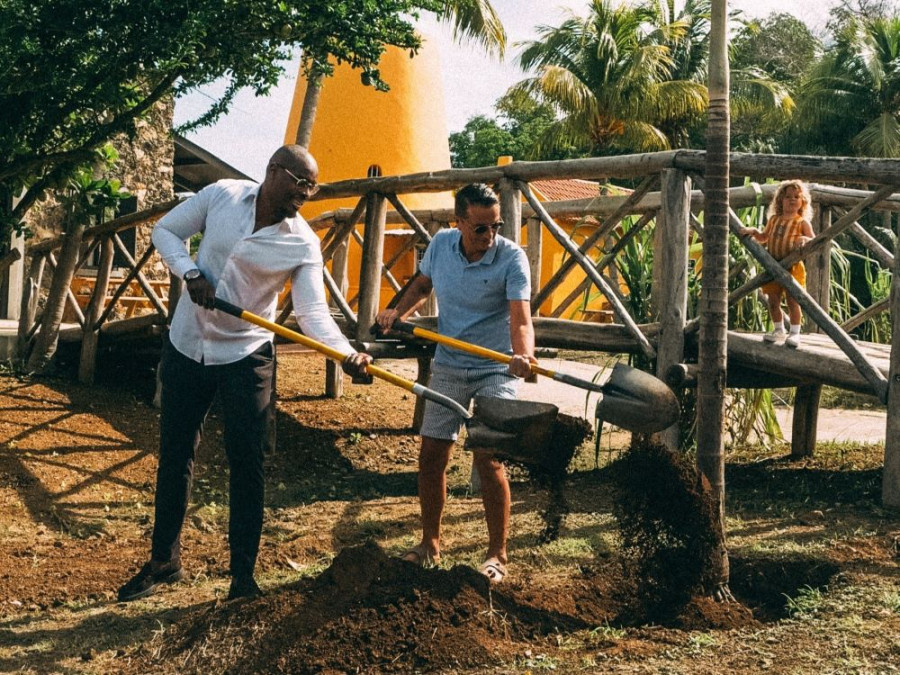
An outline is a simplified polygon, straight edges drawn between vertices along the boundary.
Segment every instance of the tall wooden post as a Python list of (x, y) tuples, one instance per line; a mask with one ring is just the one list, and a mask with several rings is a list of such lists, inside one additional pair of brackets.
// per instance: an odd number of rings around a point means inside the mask
[(360, 274), (359, 309), (356, 336), (359, 341), (371, 341), (374, 337), (371, 331), (379, 306), (381, 286), (381, 274), (383, 262), (384, 235), (386, 223), (386, 198), (379, 194), (371, 192), (367, 197), (367, 202)]
[[(539, 291), (541, 279), (542, 257), (542, 241), (543, 235), (541, 222), (539, 218), (532, 217), (527, 220), (526, 226), (527, 240), (527, 246), (526, 251), (529, 262), (532, 288), (532, 301)], [(532, 313), (537, 314), (538, 308), (536, 307), (532, 307)]]
[[(421, 357), (417, 359), (417, 382), (427, 386), (430, 378), (431, 370), (431, 359), (427, 357)], [(421, 424), (424, 418), (425, 399), (421, 397), (416, 397), (412, 426), (416, 433), (421, 428)], [(419, 310), (421, 315), (428, 316), (436, 316), (438, 312), (437, 300), (433, 292)], [(443, 228), (447, 224), (436, 221), (431, 221), (426, 224), (426, 228), (432, 237)]]
[(521, 242), (522, 211), (522, 194), (509, 179), (503, 178), (500, 182), (500, 200), (501, 218), (505, 224), (502, 233), (504, 237), (518, 244)]
[(7, 278), (5, 303), (6, 307), (6, 313), (5, 318), (14, 320), (20, 317), (21, 304), (23, 289), (25, 238), (21, 235), (12, 235), (10, 243), (10, 251), (18, 251), (20, 256), (14, 260), (5, 271)]
[[(336, 249), (332, 261), (332, 275), (341, 294), (346, 297), (348, 286), (348, 253), (350, 237), (346, 237)], [(328, 398), (340, 398), (343, 393), (343, 371), (335, 361), (329, 358), (326, 362), (326, 370), (325, 393)], [(335, 306), (334, 299), (331, 306)]]
[(103, 311), (112, 270), (114, 251), (114, 244), (111, 236), (106, 236), (100, 244), (100, 256), (94, 289), (85, 314), (85, 321), (82, 333), (82, 341), (78, 377), (80, 382), (90, 385), (94, 383), (96, 371), (97, 357), (97, 349), (99, 341), (99, 327), (97, 323)]
[[(424, 316), (436, 316), (439, 311), (435, 295), (432, 293), (421, 307), (419, 313)], [(431, 221), (425, 226), (431, 236), (433, 237), (442, 229), (449, 227), (449, 223), (444, 223), (436, 221)], [(418, 271), (418, 261), (417, 263), (416, 271)]]
[[(690, 224), (690, 203), (691, 181), (685, 173), (679, 170), (663, 170), (661, 178), (661, 208), (658, 212), (654, 243), (653, 290), (654, 305), (653, 312), (658, 317), (660, 332), (657, 353), (657, 376), (663, 379), (670, 367), (684, 360), (684, 332), (686, 320), (688, 289), (688, 235)], [(660, 433), (661, 440), (672, 452), (680, 449), (680, 428), (677, 423)]]
[(900, 510), (900, 237), (895, 242), (895, 257), (890, 296), (890, 313), (892, 324), (891, 352), (888, 385), (887, 419), (886, 428), (882, 491), (882, 501), (884, 506)]
[[(817, 384), (796, 387), (792, 425), (791, 456), (799, 458), (814, 455), (817, 435), (817, 425), (822, 385)], [(804, 261), (807, 271), (807, 290), (816, 303), (827, 312), (830, 301), (830, 260), (832, 244), (830, 240)], [(823, 206), (818, 212), (812, 223), (815, 235), (831, 226), (831, 210)], [(807, 321), (807, 330), (812, 333), (822, 333), (821, 328), (813, 322)]]

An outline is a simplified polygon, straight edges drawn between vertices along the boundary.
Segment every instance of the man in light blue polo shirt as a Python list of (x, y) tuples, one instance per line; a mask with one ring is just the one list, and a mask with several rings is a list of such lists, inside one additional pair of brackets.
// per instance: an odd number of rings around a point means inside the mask
[[(518, 379), (531, 375), (530, 364), (535, 363), (533, 326), (531, 321), (529, 264), (522, 248), (497, 234), (501, 227), (499, 200), (491, 188), (482, 184), (471, 184), (458, 191), (455, 204), (458, 228), (441, 231), (431, 241), (420, 266), (420, 274), (401, 295), (395, 308), (380, 312), (376, 321), (386, 331), (397, 320), (404, 320), (423, 304), (433, 290), (439, 303), (438, 333), (514, 356), (508, 366), (441, 345), (437, 347), (429, 386), (468, 407), (475, 395), (515, 399)], [(446, 469), (463, 421), (453, 410), (427, 402), (421, 432), (418, 483), (423, 532), (421, 542), (403, 555), (404, 559), (423, 565), (439, 562), (441, 521), (446, 499)], [(475, 452), (473, 460), (480, 478), (489, 538), (487, 557), (479, 569), (494, 584), (506, 576), (508, 530), (510, 510), (510, 488), (503, 465), (489, 453)]]

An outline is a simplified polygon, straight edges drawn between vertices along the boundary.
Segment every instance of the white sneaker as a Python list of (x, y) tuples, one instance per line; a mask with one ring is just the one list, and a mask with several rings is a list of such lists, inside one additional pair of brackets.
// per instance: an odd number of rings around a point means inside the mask
[(790, 348), (795, 349), (799, 347), (800, 343), (800, 333), (792, 333), (786, 338), (785, 345)]
[(776, 329), (764, 335), (763, 339), (765, 342), (772, 343), (779, 341), (784, 338), (786, 334), (783, 329)]

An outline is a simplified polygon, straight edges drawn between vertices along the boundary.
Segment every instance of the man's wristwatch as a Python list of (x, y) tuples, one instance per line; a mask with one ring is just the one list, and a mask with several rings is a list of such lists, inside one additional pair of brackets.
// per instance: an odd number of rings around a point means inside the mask
[(195, 268), (188, 271), (184, 274), (183, 279), (186, 283), (192, 281), (201, 277), (202, 273), (199, 269)]

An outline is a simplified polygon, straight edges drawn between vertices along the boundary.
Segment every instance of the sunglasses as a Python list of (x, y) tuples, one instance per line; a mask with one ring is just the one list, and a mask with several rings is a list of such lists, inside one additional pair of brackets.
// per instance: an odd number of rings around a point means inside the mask
[(489, 229), (495, 233), (499, 231), (503, 227), (504, 223), (500, 221), (490, 225), (480, 225), (472, 227), (473, 234), (480, 235), (486, 233)]
[(310, 195), (316, 194), (320, 188), (319, 184), (314, 181), (310, 181), (304, 178), (298, 177), (285, 167), (281, 165), (278, 164), (274, 165), (285, 171), (294, 181), (296, 186), (301, 189), (306, 191)]

